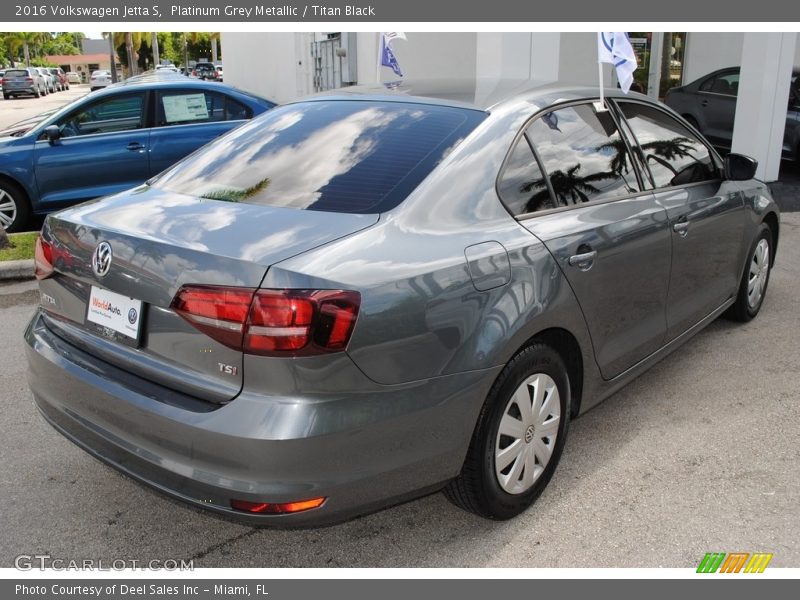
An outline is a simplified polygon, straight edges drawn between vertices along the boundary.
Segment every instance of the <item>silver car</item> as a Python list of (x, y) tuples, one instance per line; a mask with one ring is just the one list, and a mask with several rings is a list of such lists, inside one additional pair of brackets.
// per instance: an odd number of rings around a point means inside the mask
[[(763, 303), (779, 237), (779, 212), (750, 158), (732, 154), (724, 159), (675, 113), (641, 95), (608, 91), (606, 106), (598, 105), (596, 90), (551, 86), (481, 98), (458, 94), (423, 97), (421, 89), (347, 89), (278, 107), (210, 144), (139, 188), (48, 216), (35, 254), (42, 302), (25, 333), (30, 385), (41, 413), (57, 430), (86, 451), (139, 481), (199, 507), (258, 523), (294, 526), (330, 523), (441, 489), (456, 505), (492, 519), (508, 519), (530, 506), (552, 478), (566, 441), (569, 421), (605, 399), (723, 314), (744, 322), (756, 317)], [(196, 108), (188, 102), (168, 109), (190, 115)]]
[(48, 93), (48, 85), (41, 73), (35, 68), (30, 67), (26, 68), (11, 68), (6, 70), (2, 80), (2, 90), (4, 99), (8, 99), (21, 95), (31, 95), (37, 98)]

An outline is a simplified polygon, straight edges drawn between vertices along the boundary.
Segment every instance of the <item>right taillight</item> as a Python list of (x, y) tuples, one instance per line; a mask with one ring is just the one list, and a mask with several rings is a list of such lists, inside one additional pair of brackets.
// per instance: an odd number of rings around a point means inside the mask
[(338, 290), (257, 289), (214, 286), (189, 286), (181, 287), (173, 300), (172, 308), (188, 322), (222, 344), (249, 354), (276, 356), (290, 356), (309, 355), (341, 351), (346, 349), (354, 328), (360, 305), (360, 294), (352, 291)]
[(40, 280), (50, 277), (53, 273), (54, 269), (53, 264), (53, 251), (52, 246), (49, 242), (42, 239), (40, 234), (36, 241), (34, 257), (35, 273), (35, 277)]

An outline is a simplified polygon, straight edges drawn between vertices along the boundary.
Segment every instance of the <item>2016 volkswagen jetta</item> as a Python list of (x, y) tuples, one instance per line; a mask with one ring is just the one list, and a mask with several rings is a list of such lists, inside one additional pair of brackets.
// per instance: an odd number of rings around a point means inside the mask
[(609, 91), (606, 106), (596, 104), (595, 90), (549, 86), (513, 93), (501, 101), (430, 98), (397, 91), (349, 90), (281, 106), (216, 141), (141, 187), (48, 216), (36, 252), (42, 302), (25, 333), (33, 394), (42, 414), (57, 430), (93, 455), (144, 483), (203, 508), (262, 523), (298, 525), (329, 523), (444, 487), (453, 503), (487, 517), (505, 519), (520, 513), (538, 497), (556, 470), (570, 419), (596, 405), (725, 312), (739, 320), (751, 320), (762, 307), (779, 234), (779, 212), (751, 159), (733, 154), (722, 160), (708, 143), (673, 112), (643, 96)]

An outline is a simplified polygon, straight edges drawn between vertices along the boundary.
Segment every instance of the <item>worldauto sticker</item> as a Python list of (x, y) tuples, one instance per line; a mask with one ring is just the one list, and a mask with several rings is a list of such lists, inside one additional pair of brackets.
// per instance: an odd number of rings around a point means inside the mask
[(97, 287), (93, 285), (88, 303), (87, 320), (133, 339), (138, 339), (139, 330), (141, 319), (142, 302), (138, 300)]

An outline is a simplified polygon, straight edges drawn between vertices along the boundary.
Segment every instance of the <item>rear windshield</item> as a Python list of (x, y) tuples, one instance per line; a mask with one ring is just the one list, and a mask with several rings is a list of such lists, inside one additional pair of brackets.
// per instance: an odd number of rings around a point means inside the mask
[(16, 77), (28, 77), (30, 73), (26, 70), (19, 69), (15, 69), (5, 71), (5, 77), (9, 78)]
[(254, 204), (347, 213), (378, 213), (394, 208), (425, 178), (444, 156), (486, 117), (486, 113), (469, 109), (421, 104), (348, 100), (305, 102), (276, 108), (207, 146), (152, 182), (155, 187), (205, 198)]

